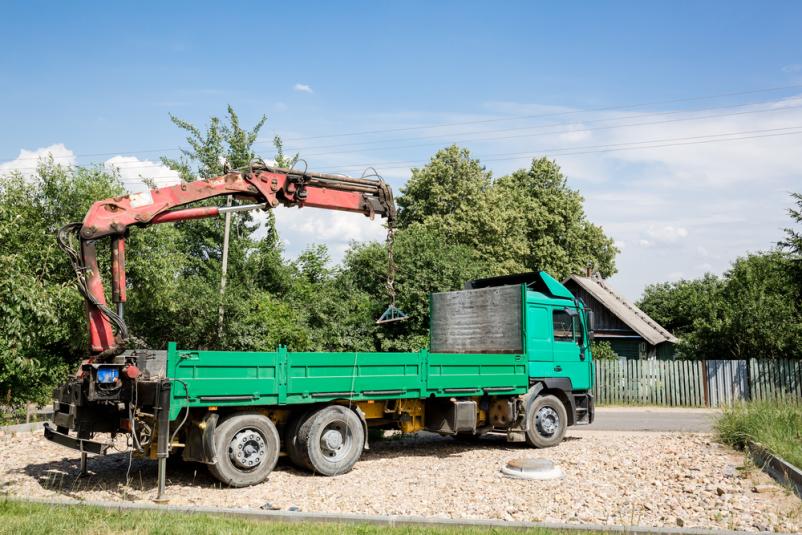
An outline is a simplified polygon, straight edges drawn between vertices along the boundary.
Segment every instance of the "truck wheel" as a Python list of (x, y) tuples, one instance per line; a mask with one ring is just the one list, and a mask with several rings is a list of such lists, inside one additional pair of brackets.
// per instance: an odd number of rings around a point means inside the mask
[(350, 409), (337, 405), (332, 405), (313, 413), (301, 424), (297, 437), (299, 448), (303, 454), (305, 465), (313, 472), (328, 476), (338, 475), (350, 471), (361, 455), (365, 440), (364, 431), (359, 417)]
[(562, 441), (568, 422), (566, 409), (563, 404), (556, 396), (548, 395), (536, 399), (527, 410), (526, 421), (526, 441), (531, 447), (545, 448), (555, 446)]
[(209, 466), (210, 473), (223, 483), (232, 487), (245, 487), (263, 482), (276, 465), (280, 447), (279, 435), (273, 422), (265, 416), (257, 414), (241, 414), (230, 417), (217, 426), (214, 438), (217, 455), (217, 463)]
[(294, 414), (286, 426), (284, 438), (284, 449), (293, 464), (300, 468), (310, 468), (306, 463), (305, 455), (302, 448), (298, 441), (298, 435), (300, 428), (314, 411), (307, 411), (309, 410)]

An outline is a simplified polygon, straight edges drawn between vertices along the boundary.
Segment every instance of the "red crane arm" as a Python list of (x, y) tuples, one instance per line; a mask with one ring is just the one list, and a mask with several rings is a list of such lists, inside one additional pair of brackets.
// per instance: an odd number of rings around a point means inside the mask
[[(376, 215), (387, 218), (390, 224), (395, 218), (395, 208), (391, 188), (380, 179), (357, 178), (260, 166), (246, 173), (232, 172), (218, 177), (111, 198), (95, 202), (81, 224), (66, 225), (59, 234), (59, 242), (72, 259), (78, 278), (78, 286), (86, 301), (90, 340), (90, 356), (99, 359), (119, 354), (124, 348), (128, 334), (122, 315), (122, 303), (126, 302), (125, 283), (125, 236), (129, 227), (218, 216), (226, 212), (261, 208), (270, 209), (279, 205), (320, 208), (362, 213), (372, 218)], [(107, 236), (111, 239), (112, 273), (112, 300), (117, 306), (116, 312), (108, 307), (98, 266), (96, 240)], [(224, 195), (253, 200), (255, 204), (244, 206), (179, 208), (190, 203)], [(77, 232), (81, 246), (79, 253), (72, 249), (66, 236), (67, 232)]]

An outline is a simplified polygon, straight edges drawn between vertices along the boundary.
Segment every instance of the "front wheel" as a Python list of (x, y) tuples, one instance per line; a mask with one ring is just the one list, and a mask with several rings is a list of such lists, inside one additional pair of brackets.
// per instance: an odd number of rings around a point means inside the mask
[(279, 435), (273, 422), (265, 416), (258, 414), (240, 414), (228, 418), (216, 428), (214, 439), (217, 458), (217, 463), (208, 466), (211, 474), (223, 483), (232, 487), (245, 487), (263, 482), (274, 468), (278, 460), (280, 445)]
[(564, 405), (556, 396), (547, 395), (536, 399), (527, 410), (526, 419), (526, 441), (531, 446), (541, 448), (553, 447), (561, 442), (565, 433), (568, 422), (567, 413)]

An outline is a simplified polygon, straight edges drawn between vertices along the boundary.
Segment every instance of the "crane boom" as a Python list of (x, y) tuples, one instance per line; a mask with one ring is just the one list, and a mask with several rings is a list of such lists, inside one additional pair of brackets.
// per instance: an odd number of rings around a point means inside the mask
[[(76, 271), (78, 287), (85, 299), (89, 326), (90, 358), (100, 361), (123, 352), (129, 336), (127, 326), (123, 318), (123, 305), (126, 301), (125, 280), (125, 238), (130, 227), (213, 217), (229, 212), (258, 209), (271, 209), (280, 205), (318, 208), (361, 213), (373, 219), (377, 215), (387, 219), (390, 227), (395, 219), (396, 212), (391, 188), (381, 179), (355, 178), (341, 175), (309, 172), (259, 165), (252, 166), (247, 172), (231, 172), (217, 177), (100, 200), (92, 205), (82, 223), (70, 223), (59, 230), (59, 243), (69, 256)], [(97, 256), (97, 240), (109, 236), (111, 248), (112, 301), (116, 306), (114, 311), (107, 304)], [(232, 195), (239, 199), (252, 200), (252, 204), (227, 207), (208, 206), (181, 208), (189, 204), (224, 195)], [(70, 234), (77, 235), (81, 247), (75, 251), (70, 242)]]

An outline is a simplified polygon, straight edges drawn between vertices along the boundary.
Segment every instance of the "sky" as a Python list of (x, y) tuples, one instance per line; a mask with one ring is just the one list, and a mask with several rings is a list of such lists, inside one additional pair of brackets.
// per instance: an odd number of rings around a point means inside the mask
[[(4, 3), (0, 32), (0, 174), (16, 169), (29, 174), (40, 157), (49, 153), (61, 164), (116, 167), (130, 190), (142, 189), (142, 176), (169, 185), (176, 175), (158, 164), (160, 156), (175, 157), (185, 144), (183, 133), (170, 122), (169, 113), (201, 126), (232, 104), (246, 127), (268, 115), (255, 149), (266, 159), (273, 157), (272, 137), (280, 134), (289, 152), (299, 152), (312, 170), (360, 175), (370, 165), (397, 190), (439, 149), (453, 143), (468, 147), (497, 178), (528, 164), (532, 157), (549, 156), (563, 168), (570, 187), (583, 193), (588, 217), (614, 239), (620, 250), (612, 286), (635, 300), (647, 284), (725, 272), (736, 257), (773, 247), (789, 224), (790, 192), (802, 189), (802, 2), (610, 2), (606, 3), (470, 2), (298, 2), (275, 4), (248, 2), (9, 2)], [(357, 215), (308, 209), (278, 209), (275, 216), (289, 259), (314, 243), (327, 243), (336, 262), (352, 240), (384, 239), (382, 224)]]

